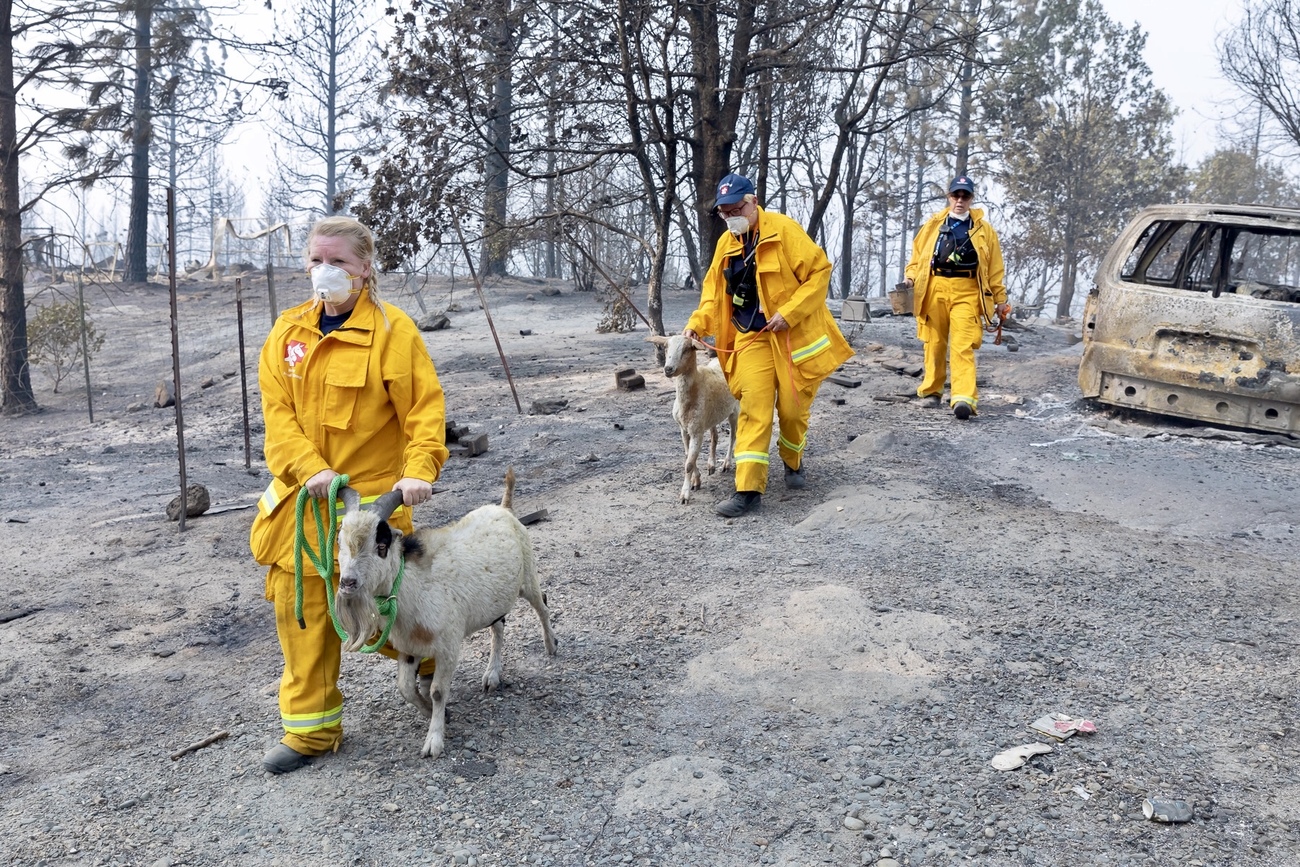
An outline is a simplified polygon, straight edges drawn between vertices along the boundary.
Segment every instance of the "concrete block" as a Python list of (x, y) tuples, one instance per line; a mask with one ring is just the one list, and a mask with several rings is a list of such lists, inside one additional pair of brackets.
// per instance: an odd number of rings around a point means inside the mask
[(842, 303), (841, 316), (841, 321), (870, 321), (870, 315), (868, 309), (866, 297), (850, 297), (844, 299)]

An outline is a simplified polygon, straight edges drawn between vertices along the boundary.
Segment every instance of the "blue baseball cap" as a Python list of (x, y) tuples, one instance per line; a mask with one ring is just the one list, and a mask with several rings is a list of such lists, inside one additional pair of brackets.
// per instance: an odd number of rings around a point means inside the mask
[(755, 190), (753, 183), (743, 175), (732, 173), (722, 178), (717, 187), (717, 196), (713, 207), (729, 205), (742, 201), (745, 195), (754, 194)]
[(967, 175), (962, 175), (955, 178), (950, 185), (949, 189), (949, 193), (960, 191), (964, 191), (974, 195), (974, 188), (973, 183)]

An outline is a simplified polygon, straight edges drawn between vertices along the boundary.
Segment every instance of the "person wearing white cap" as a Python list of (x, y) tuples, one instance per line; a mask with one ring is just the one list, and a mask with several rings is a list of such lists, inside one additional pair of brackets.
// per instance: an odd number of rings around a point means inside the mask
[(923, 404), (938, 408), (951, 367), (950, 405), (956, 418), (964, 421), (977, 413), (978, 393), (976, 382), (975, 350), (982, 344), (983, 324), (993, 324), (995, 316), (1004, 319), (1011, 313), (1004, 283), (1005, 269), (998, 236), (980, 209), (973, 209), (974, 185), (968, 176), (960, 175), (949, 184), (948, 207), (932, 216), (919, 230), (914, 241), (912, 255), (905, 271), (907, 285), (913, 287), (917, 334), (925, 346), (925, 371), (917, 393)]
[(825, 253), (793, 219), (760, 207), (752, 181), (742, 175), (729, 174), (718, 183), (714, 211), (727, 222), (728, 231), (719, 239), (711, 265), (701, 284), (701, 301), (682, 332), (691, 341), (712, 334), (731, 393), (740, 401), (739, 422), (733, 436), (736, 493), (714, 507), (719, 516), (734, 518), (757, 509), (766, 490), (774, 406), (779, 424), (778, 447), (788, 490), (805, 487), (804, 451), (812, 402), (822, 381), (854, 353), (840, 332), (825, 302), (832, 267)]

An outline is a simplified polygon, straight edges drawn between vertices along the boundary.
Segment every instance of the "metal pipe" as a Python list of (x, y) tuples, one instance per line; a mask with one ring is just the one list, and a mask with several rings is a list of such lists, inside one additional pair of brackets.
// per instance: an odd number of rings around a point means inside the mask
[(186, 468), (180, 370), (176, 272), (176, 228), (174, 188), (168, 186), (166, 201), (167, 212), (170, 312), (173, 370), (173, 384), (180, 480), (180, 499), (179, 532), (185, 532), (188, 503), (187, 492), (187, 472)]

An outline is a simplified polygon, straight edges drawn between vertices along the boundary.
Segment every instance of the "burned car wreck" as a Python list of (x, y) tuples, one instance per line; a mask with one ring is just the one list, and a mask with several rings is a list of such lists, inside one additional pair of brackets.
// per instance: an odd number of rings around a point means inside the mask
[(1145, 208), (1120, 235), (1098, 270), (1096, 284), (1086, 302), (1083, 324), (1084, 349), (1078, 379), (1083, 395), (1112, 405), (1253, 430), (1300, 435), (1300, 241), (1300, 210), (1248, 206), (1162, 205)]

